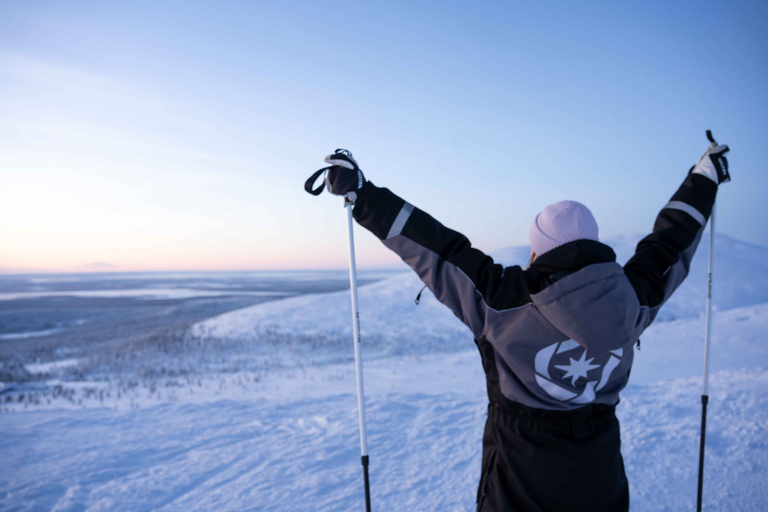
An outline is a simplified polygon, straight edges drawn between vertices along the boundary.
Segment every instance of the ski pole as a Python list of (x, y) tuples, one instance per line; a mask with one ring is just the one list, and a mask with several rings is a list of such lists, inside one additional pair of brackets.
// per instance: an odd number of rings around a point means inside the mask
[[(353, 203), (346, 195), (344, 205), (347, 212), (348, 241), (349, 249), (349, 265), (353, 331), (353, 339), (355, 359), (357, 390), (358, 409), (361, 455), (361, 460), (363, 468), (366, 512), (371, 512), (369, 477), (368, 469), (369, 459), (367, 444), (367, 436), (362, 368), (362, 360), (360, 352), (361, 338), (360, 334), (356, 266), (354, 246), (352, 207)], [(305, 183), (305, 190), (312, 195), (318, 195), (323, 191), (325, 184), (313, 189), (314, 182), (331, 167), (325, 167), (315, 172)]]
[[(705, 350), (702, 393), (701, 397), (702, 409), (698, 477), (697, 502), (697, 512), (701, 512), (702, 508), (703, 480), (704, 459), (705, 451), (706, 421), (708, 400), (710, 341), (711, 331), (712, 303), (711, 305), (712, 287), (713, 259), (715, 232), (715, 204), (713, 204), (710, 220), (710, 237), (708, 263), (708, 276), (706, 310), (705, 343)], [(713, 148), (717, 145), (710, 130), (707, 130), (707, 136)]]
[(363, 465), (366, 512), (371, 512), (368, 466), (369, 460), (367, 445), (367, 435), (365, 411), (362, 365), (360, 350), (361, 339), (360, 334), (358, 303), (357, 283), (353, 228), (352, 203), (345, 197), (345, 208), (347, 212), (349, 255), (349, 265), (351, 294), (353, 333), (356, 373), (358, 406), (361, 454), (361, 461)]

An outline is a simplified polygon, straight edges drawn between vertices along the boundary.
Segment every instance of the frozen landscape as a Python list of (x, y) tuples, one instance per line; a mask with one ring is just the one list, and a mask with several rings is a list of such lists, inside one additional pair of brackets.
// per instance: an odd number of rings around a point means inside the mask
[[(128, 355), (104, 345), (72, 345), (72, 351), (41, 350), (36, 360), (4, 358), (0, 391), (0, 461), (0, 511), (194, 510), (260, 510), (313, 511), (364, 510), (348, 291), (316, 292), (299, 287), (272, 290), (267, 302), (254, 287), (241, 290), (238, 300), (259, 300), (252, 305), (229, 304), (226, 312), (201, 320), (180, 322), (172, 336), (151, 336), (119, 345)], [(487, 400), (480, 359), (469, 331), (426, 290), (418, 307), (413, 303), (422, 283), (408, 272), (373, 276), (360, 290), (360, 300), (373, 510), (474, 511)], [(713, 333), (704, 505), (706, 510), (763, 511), (768, 495), (768, 249), (718, 235), (713, 296), (716, 309)], [(629, 479), (633, 512), (695, 510), (707, 260), (705, 236), (686, 281), (642, 338), (629, 384), (617, 409), (622, 427), (622, 449)], [(36, 342), (77, 319), (67, 317), (55, 323), (0, 334), (0, 346)], [(524, 263), (529, 249), (520, 246), (491, 253), (506, 265)], [(638, 236), (608, 239), (623, 263), (633, 251)], [(154, 292), (166, 299), (188, 297), (190, 292), (173, 286)], [(32, 293), (42, 301), (45, 291), (25, 289), (0, 293), (0, 301)]]

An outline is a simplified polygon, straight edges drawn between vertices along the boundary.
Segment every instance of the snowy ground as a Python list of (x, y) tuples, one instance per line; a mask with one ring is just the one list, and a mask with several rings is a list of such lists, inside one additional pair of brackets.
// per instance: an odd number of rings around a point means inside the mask
[[(0, 510), (308, 510), (362, 510), (362, 488), (348, 296), (345, 292), (287, 298), (232, 312), (194, 326), (175, 351), (144, 363), (162, 365), (174, 360), (174, 374), (149, 379), (130, 374), (110, 375), (93, 374), (78, 382), (66, 379), (66, 372), (77, 360), (27, 370), (45, 372), (47, 380), (4, 385), (0, 437)], [(484, 379), (478, 355), (468, 331), (426, 291), (418, 308), (412, 304), (420, 283), (409, 274), (368, 285), (360, 290), (373, 505), (375, 510), (473, 510), (480, 465), (480, 444), (486, 405)], [(768, 249), (719, 238), (721, 278), (712, 355), (711, 401), (708, 422), (705, 505), (708, 510), (759, 511), (768, 503), (768, 290)], [(694, 510), (695, 502), (704, 322), (690, 305), (698, 300), (705, 257), (697, 256), (691, 278), (665, 308), (665, 321), (654, 324), (643, 337), (629, 384), (618, 408), (633, 511)], [(525, 248), (496, 255), (508, 263), (525, 256)], [(636, 240), (614, 241), (620, 258)]]

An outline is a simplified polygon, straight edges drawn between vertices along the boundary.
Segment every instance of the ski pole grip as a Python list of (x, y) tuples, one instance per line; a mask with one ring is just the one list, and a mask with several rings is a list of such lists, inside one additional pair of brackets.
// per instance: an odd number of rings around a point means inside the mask
[(318, 177), (319, 177), (329, 169), (333, 166), (329, 166), (320, 169), (314, 173), (310, 177), (305, 183), (304, 187), (306, 192), (316, 196), (320, 194), (324, 190), (325, 186), (324, 180), (319, 187), (313, 189), (313, 187)]

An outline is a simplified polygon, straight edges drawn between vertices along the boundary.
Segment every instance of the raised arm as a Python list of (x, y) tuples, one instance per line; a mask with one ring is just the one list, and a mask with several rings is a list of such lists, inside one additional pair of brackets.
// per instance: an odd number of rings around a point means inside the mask
[(635, 254), (624, 267), (625, 273), (635, 289), (641, 306), (648, 307), (648, 313), (645, 317), (646, 326), (654, 320), (660, 308), (688, 275), (690, 265), (713, 207), (719, 184), (730, 180), (727, 161), (724, 155), (729, 150), (727, 146), (717, 146), (713, 144), (690, 170), (683, 183), (657, 216), (652, 233), (639, 242)]
[(350, 171), (361, 174), (354, 161), (340, 160), (332, 155), (326, 161), (337, 166), (330, 169), (327, 176), (326, 183), (333, 194), (346, 195), (352, 192), (355, 204), (353, 214), (358, 223), (370, 231), (409, 265), (430, 289), (438, 300), (450, 308), (471, 330), (476, 338), (481, 337), (487, 326), (488, 314), (492, 307), (500, 303), (509, 304), (510, 288), (526, 289), (525, 277), (520, 267), (511, 267), (505, 270), (501, 265), (495, 264), (491, 258), (473, 247), (465, 236), (444, 226), (428, 214), (408, 203), (387, 189), (377, 187), (363, 178), (355, 180)]

